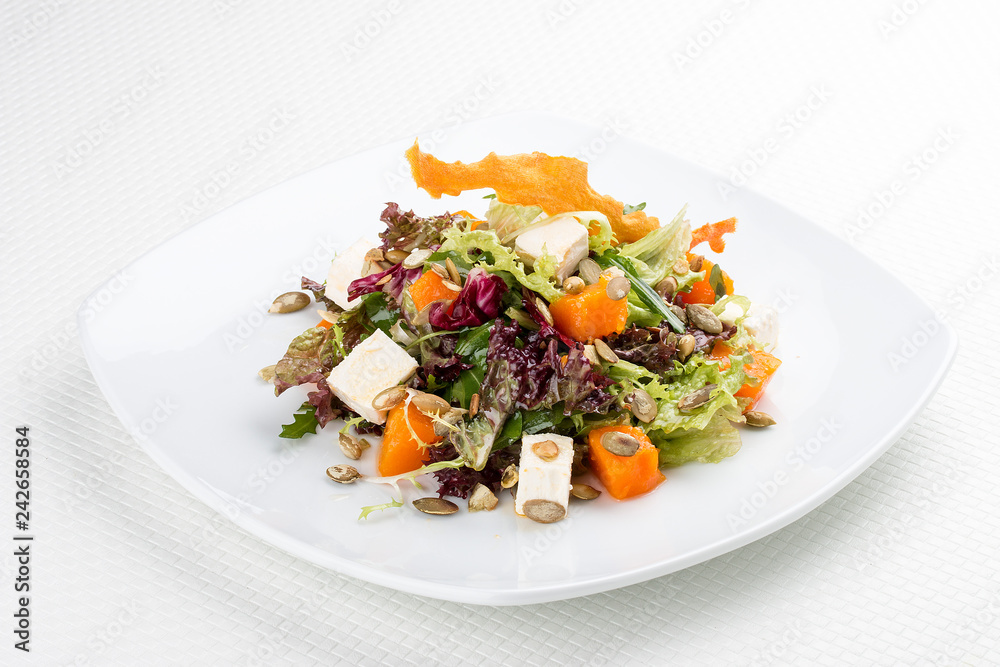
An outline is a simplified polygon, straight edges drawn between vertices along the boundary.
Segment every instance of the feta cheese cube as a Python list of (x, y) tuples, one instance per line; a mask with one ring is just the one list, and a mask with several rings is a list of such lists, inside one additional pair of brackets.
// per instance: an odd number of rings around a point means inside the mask
[[(531, 500), (545, 500), (555, 502), (568, 509), (573, 459), (573, 440), (566, 436), (550, 433), (523, 436), (517, 489), (515, 501), (515, 512), (524, 517), (524, 504)], [(538, 456), (533, 446), (544, 441), (552, 441), (559, 451), (554, 459), (547, 461)]]
[(718, 316), (722, 323), (727, 326), (732, 326), (740, 318), (744, 316), (744, 311), (742, 307), (735, 303), (729, 302)]
[(776, 347), (778, 340), (778, 312), (770, 306), (763, 306), (756, 304), (752, 304), (748, 312), (748, 317), (742, 322), (745, 328), (761, 346), (764, 350), (770, 352)]
[(556, 278), (560, 282), (574, 273), (579, 262), (589, 254), (589, 237), (587, 229), (573, 215), (563, 214), (542, 223), (518, 236), (515, 241), (515, 252), (528, 267), (533, 266), (536, 260), (546, 254), (554, 256), (557, 263)]
[(379, 245), (378, 241), (365, 237), (360, 239), (335, 257), (331, 264), (328, 274), (326, 285), (325, 295), (340, 307), (349, 310), (359, 303), (360, 299), (348, 300), (348, 286), (355, 280), (361, 278), (366, 253), (371, 249)]
[(419, 365), (403, 349), (377, 328), (374, 333), (355, 347), (342, 362), (331, 371), (327, 381), (333, 393), (350, 408), (372, 423), (384, 424), (388, 412), (376, 410), (372, 407), (372, 401), (380, 392), (403, 382), (414, 373)]

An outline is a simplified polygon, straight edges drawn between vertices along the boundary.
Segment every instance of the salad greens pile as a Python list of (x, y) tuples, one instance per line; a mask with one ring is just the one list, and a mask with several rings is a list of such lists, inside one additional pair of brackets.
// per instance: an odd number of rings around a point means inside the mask
[[(672, 220), (629, 243), (619, 243), (606, 214), (595, 210), (548, 215), (541, 206), (504, 203), (492, 194), (482, 220), (467, 212), (423, 218), (390, 202), (382, 213), (381, 244), (367, 254), (362, 273), (349, 284), (347, 295), (355, 305), (347, 310), (333, 303), (326, 285), (304, 277), (301, 288), (314, 294), (324, 321), (295, 338), (272, 370), (276, 394), (297, 386), (307, 386), (306, 399), (280, 437), (300, 438), (340, 418), (347, 421), (340, 433), (381, 434), (383, 426), (368, 421), (345, 403), (328, 381), (331, 372), (360, 344), (380, 330), (414, 361), (417, 369), (402, 384), (415, 394), (432, 395), (447, 403), (447, 411), (422, 412), (437, 437), (422, 436), (406, 416), (406, 430), (420, 446), (425, 467), (406, 474), (433, 472), (440, 484), (438, 494), (465, 498), (479, 483), (499, 492), (502, 474), (518, 461), (522, 436), (545, 433), (573, 438), (578, 466), (587, 464), (587, 433), (604, 426), (627, 425), (641, 429), (656, 448), (660, 467), (724, 460), (741, 449), (740, 429), (770, 375), (754, 372), (757, 351), (767, 347), (746, 324), (751, 301), (732, 293), (730, 278), (717, 265), (693, 253), (696, 240), (683, 208)], [(547, 251), (529, 258), (517, 243), (566, 215), (586, 230), (586, 258), (575, 258), (567, 273), (566, 257)], [(581, 327), (567, 325), (567, 317), (603, 322), (618, 307), (623, 317), (596, 337), (580, 335)], [(423, 282), (445, 283), (451, 295), (424, 303)], [(637, 215), (646, 204), (622, 207), (621, 216)], [(398, 506), (398, 500), (365, 511)], [(562, 307), (575, 299), (576, 310)]]

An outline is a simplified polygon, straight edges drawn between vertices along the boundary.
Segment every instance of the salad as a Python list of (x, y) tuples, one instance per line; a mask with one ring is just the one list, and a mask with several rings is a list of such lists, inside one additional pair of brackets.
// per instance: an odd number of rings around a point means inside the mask
[(567, 517), (571, 498), (589, 501), (604, 492), (620, 501), (650, 492), (665, 480), (664, 469), (692, 462), (719, 462), (741, 449), (741, 428), (774, 425), (772, 417), (754, 409), (781, 362), (771, 354), (777, 339), (776, 312), (735, 293), (733, 281), (717, 262), (698, 253), (725, 251), (725, 237), (736, 230), (735, 218), (691, 228), (684, 208), (665, 225), (645, 212), (645, 203), (631, 206), (594, 191), (588, 183), (586, 162), (538, 153), (487, 157), (475, 163), (444, 163), (415, 145), (406, 152), (416, 184), (435, 198), (486, 189), (483, 210), (421, 217), (390, 202), (382, 212), (378, 238), (363, 238), (333, 259), (325, 284), (303, 277), (301, 291), (277, 297), (271, 312), (292, 312), (318, 302), (321, 320), (292, 341), (281, 360), (260, 372), (278, 393), (304, 386), (307, 398), (280, 436), (295, 439), (343, 419), (337, 441), (348, 460), (375, 457), (379, 477), (364, 476), (348, 463), (331, 466), (326, 474), (337, 483), (370, 482), (388, 485), (387, 503), (364, 508), (361, 515), (404, 505), (400, 482), (432, 474), (438, 483), (437, 494), (412, 501), (414, 508), (432, 514), (451, 514), (460, 508), (453, 499), (467, 499), (469, 511), (494, 510), (510, 489), (516, 514), (545, 524)]

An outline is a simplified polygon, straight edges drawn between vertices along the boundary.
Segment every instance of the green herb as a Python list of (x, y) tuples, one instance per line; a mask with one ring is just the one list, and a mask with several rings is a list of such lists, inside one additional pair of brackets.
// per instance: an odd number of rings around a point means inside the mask
[(301, 405), (293, 418), (293, 422), (282, 426), (282, 429), (279, 435), (283, 438), (294, 439), (302, 438), (305, 434), (315, 434), (318, 426), (318, 421), (315, 415), (316, 408), (307, 402)]
[(685, 326), (667, 305), (663, 298), (644, 281), (638, 275), (632, 263), (628, 258), (620, 256), (610, 251), (593, 259), (603, 268), (616, 267), (623, 271), (629, 280), (636, 295), (642, 303), (669, 323), (676, 332), (683, 334), (686, 330)]
[(718, 264), (713, 264), (709, 277), (709, 282), (715, 293), (717, 299), (724, 297), (726, 294), (726, 289), (725, 282), (722, 275), (722, 271)]
[(482, 197), (484, 199), (496, 199), (497, 195), (495, 194), (489, 194)]
[(634, 206), (629, 205), (625, 205), (623, 211), (623, 215), (627, 215), (631, 213), (644, 210), (646, 206), (646, 201)]
[(347, 434), (349, 429), (349, 428), (358, 426), (365, 421), (364, 417), (359, 416), (346, 419), (344, 425), (338, 432), (340, 434)]
[(384, 293), (378, 292), (365, 297), (364, 301), (365, 311), (368, 319), (376, 328), (380, 329), (388, 335), (391, 335), (389, 331), (392, 326), (399, 320), (400, 315), (398, 310), (390, 309)]
[(401, 507), (403, 506), (402, 501), (391, 498), (391, 502), (363, 507), (358, 519), (361, 520), (367, 519), (370, 514), (376, 511), (383, 511), (389, 509)]

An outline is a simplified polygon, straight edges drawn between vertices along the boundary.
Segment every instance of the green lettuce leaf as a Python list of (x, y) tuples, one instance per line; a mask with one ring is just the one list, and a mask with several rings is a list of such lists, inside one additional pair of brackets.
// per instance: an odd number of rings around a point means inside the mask
[(694, 461), (705, 463), (716, 463), (737, 453), (741, 446), (741, 437), (738, 429), (733, 426), (730, 420), (737, 420), (741, 414), (739, 408), (726, 406), (714, 413), (704, 429), (679, 429), (669, 433), (659, 430), (653, 431), (649, 434), (652, 441), (659, 451), (659, 466), (677, 466)]
[(691, 227), (684, 218), (686, 211), (685, 205), (668, 225), (655, 229), (638, 241), (617, 247), (619, 255), (630, 259), (639, 277), (651, 286), (655, 286), (670, 274), (673, 264), (687, 252), (691, 242)]
[[(674, 370), (665, 374), (674, 381), (668, 382), (641, 366), (622, 360), (612, 366), (609, 372), (611, 378), (644, 388), (657, 402), (658, 412), (656, 418), (645, 428), (648, 434), (659, 430), (664, 436), (679, 429), (700, 430), (705, 429), (716, 413), (725, 408), (730, 409), (739, 408), (738, 402), (734, 395), (747, 380), (742, 366), (752, 359), (748, 353), (732, 355), (729, 368), (721, 371), (718, 361), (707, 359), (703, 353), (694, 354), (684, 365), (676, 361)], [(716, 388), (706, 404), (689, 412), (681, 412), (677, 407), (677, 402), (686, 395), (709, 384), (715, 384)]]
[[(520, 284), (537, 293), (551, 303), (565, 294), (556, 287), (555, 272), (557, 267), (555, 258), (550, 255), (545, 255), (536, 261), (531, 274), (527, 273), (525, 266), (517, 257), (513, 250), (501, 244), (496, 234), (492, 230), (474, 231), (466, 231), (453, 227), (445, 232), (446, 241), (440, 247), (439, 252), (458, 252), (467, 264), (481, 267), (491, 273), (506, 271)], [(469, 255), (480, 250), (482, 255)]]
[(518, 204), (504, 204), (494, 197), (488, 207), (485, 217), (490, 229), (495, 231), (498, 236), (502, 237), (526, 226), (536, 220), (543, 212), (540, 206), (525, 206)]

